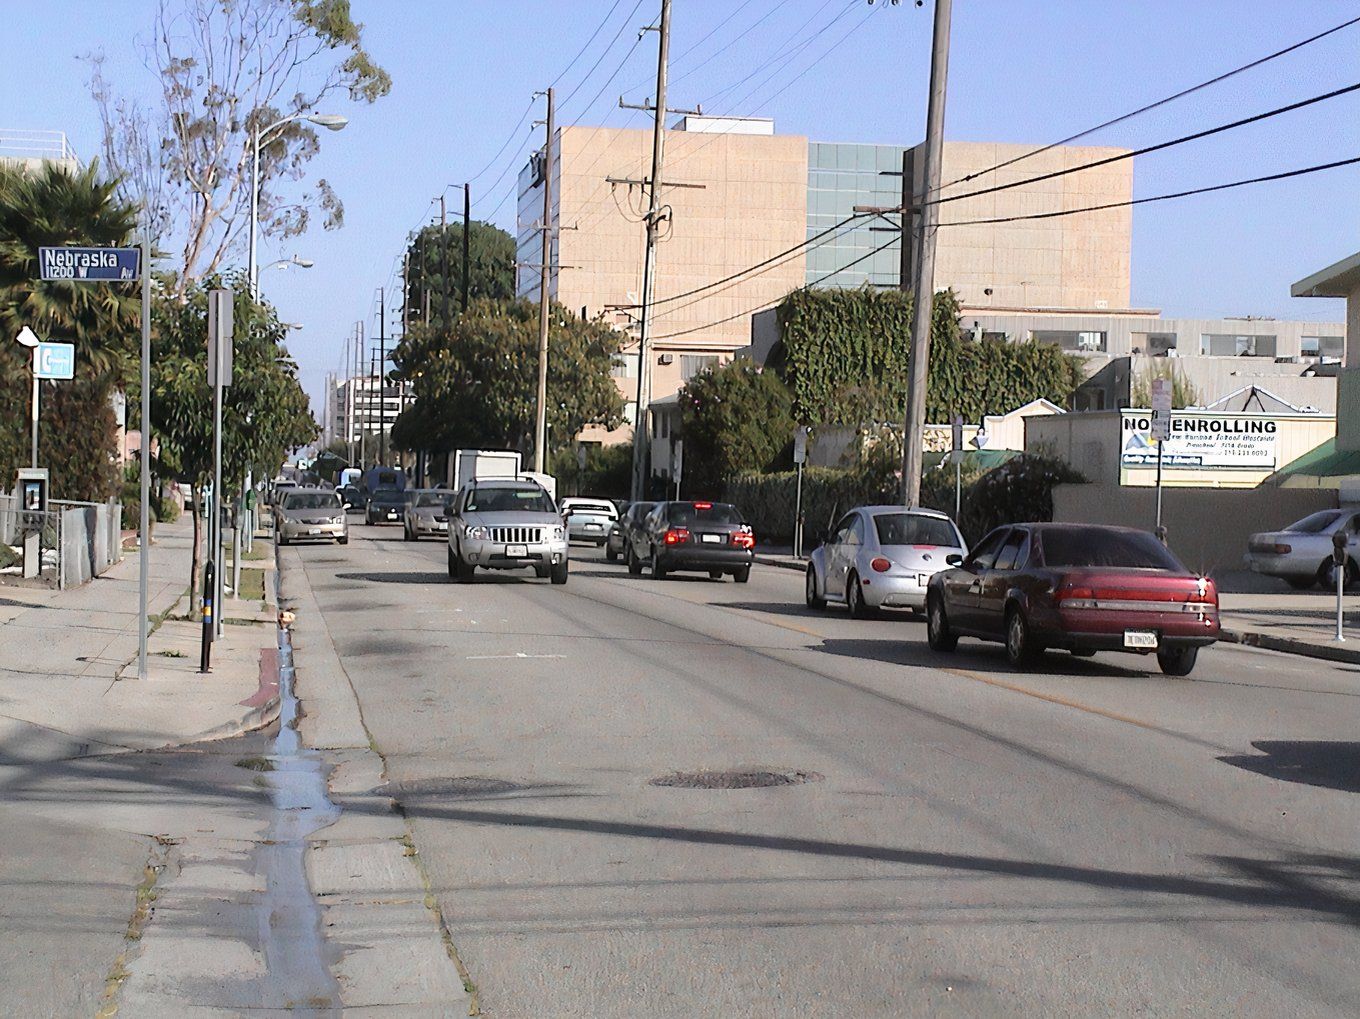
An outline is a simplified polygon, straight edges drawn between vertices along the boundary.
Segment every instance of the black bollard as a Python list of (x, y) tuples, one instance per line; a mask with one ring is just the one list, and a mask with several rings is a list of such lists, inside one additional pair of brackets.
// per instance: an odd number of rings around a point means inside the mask
[(210, 673), (211, 644), (214, 638), (214, 607), (213, 596), (215, 589), (214, 563), (210, 557), (205, 567), (203, 586), (202, 609), (202, 628), (200, 659), (200, 673)]

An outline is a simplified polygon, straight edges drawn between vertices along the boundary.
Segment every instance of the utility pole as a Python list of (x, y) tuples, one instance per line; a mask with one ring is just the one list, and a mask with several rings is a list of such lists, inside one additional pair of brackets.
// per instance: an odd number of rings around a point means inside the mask
[(385, 417), (386, 403), (385, 379), (386, 373), (385, 292), (385, 287), (379, 287), (379, 349), (377, 386), (378, 391), (379, 437), (379, 464), (387, 463), (387, 438)]
[(464, 315), (468, 311), (470, 280), (470, 183), (463, 184), (464, 196), (462, 249), (462, 266), (461, 311)]
[(554, 88), (547, 89), (546, 133), (543, 165), (544, 195), (541, 230), (539, 346), (535, 439), (534, 444), (534, 471), (540, 473), (545, 472), (547, 435), (546, 411), (547, 393), (548, 343), (550, 300), (549, 288), (551, 268), (552, 225), (551, 221), (552, 195), (552, 151), (555, 110)]
[(447, 219), (446, 200), (445, 193), (441, 193), (439, 197), (441, 224), (441, 258), (442, 300), (441, 304), (442, 316), (442, 325), (447, 330), (449, 326), (449, 314), (450, 310), (449, 293), (450, 284), (449, 277), (448, 248)]
[(933, 43), (924, 158), (924, 175), (919, 209), (916, 268), (909, 364), (909, 380), (904, 427), (902, 498), (904, 505), (911, 507), (919, 504), (932, 317), (935, 251), (938, 210), (936, 191), (940, 185), (949, 44), (952, 0), (935, 0)]
[[(357, 390), (355, 395), (356, 421), (359, 440), (360, 458), (360, 469), (367, 467), (367, 454), (364, 415), (358, 414), (360, 403), (359, 398), (360, 394)], [(364, 329), (364, 324), (361, 319), (356, 325), (356, 373), (365, 372), (366, 368)], [(370, 388), (367, 384), (369, 380), (364, 378), (365, 385), (359, 388), (363, 390), (366, 413), (371, 411), (371, 399)]]
[(646, 217), (646, 240), (639, 326), (639, 360), (634, 429), (632, 499), (637, 502), (645, 497), (649, 470), (649, 444), (648, 424), (651, 386), (650, 341), (648, 329), (655, 280), (655, 249), (660, 219), (660, 194), (662, 182), (664, 127), (666, 104), (671, 1), (661, 0), (656, 91), (651, 174), (648, 209)]

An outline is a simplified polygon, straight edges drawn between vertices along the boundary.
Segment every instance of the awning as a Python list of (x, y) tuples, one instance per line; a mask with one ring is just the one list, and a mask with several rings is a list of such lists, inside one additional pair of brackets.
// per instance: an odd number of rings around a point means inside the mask
[(1299, 457), (1264, 480), (1261, 484), (1287, 488), (1339, 489), (1343, 480), (1353, 480), (1360, 483), (1360, 451), (1339, 451), (1333, 437)]

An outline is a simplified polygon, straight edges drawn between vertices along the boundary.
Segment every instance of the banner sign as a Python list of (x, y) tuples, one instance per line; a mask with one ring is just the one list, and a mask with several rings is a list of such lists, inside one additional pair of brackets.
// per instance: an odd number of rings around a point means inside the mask
[[(1191, 411), (1177, 411), (1170, 414), (1166, 423), (1168, 434), (1162, 453), (1164, 470), (1237, 470), (1270, 471), (1277, 467), (1278, 422), (1274, 419), (1253, 415), (1216, 414)], [(1156, 468), (1158, 453), (1152, 433), (1153, 425), (1152, 415), (1145, 411), (1124, 411), (1121, 416), (1121, 466), (1125, 468)]]

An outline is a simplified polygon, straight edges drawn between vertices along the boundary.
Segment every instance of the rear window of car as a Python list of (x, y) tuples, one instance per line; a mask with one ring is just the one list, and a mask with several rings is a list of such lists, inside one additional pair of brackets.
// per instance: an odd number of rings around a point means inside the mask
[(284, 501), (283, 508), (294, 510), (307, 510), (340, 509), (341, 505), (338, 495), (328, 492), (322, 492), (312, 493), (295, 491), (288, 494)]
[(384, 489), (374, 492), (371, 498), (372, 501), (385, 504), (403, 504), (406, 500), (406, 496), (404, 492), (393, 489)]
[(951, 524), (947, 521), (937, 518), (907, 513), (882, 513), (872, 517), (880, 545), (923, 545), (956, 547), (959, 541)]
[(1340, 523), (1346, 511), (1332, 510), (1334, 511), (1319, 511), (1289, 525), (1285, 530), (1289, 532), (1297, 533), (1316, 534), (1321, 533)]
[(1039, 534), (1043, 563), (1050, 567), (1103, 567), (1159, 569), (1184, 572), (1184, 567), (1153, 535), (1144, 532), (1072, 527), (1045, 529)]
[(422, 492), (417, 496), (416, 507), (447, 507), (451, 504), (454, 494), (450, 492), (433, 491), (431, 492)]
[(480, 488), (472, 490), (466, 504), (465, 512), (520, 512), (553, 513), (556, 509), (546, 491), (542, 489), (520, 488)]
[(729, 504), (713, 503), (671, 503), (668, 508), (667, 517), (670, 523), (682, 525), (699, 524), (718, 524), (727, 525), (740, 524), (743, 520), (735, 507)]

